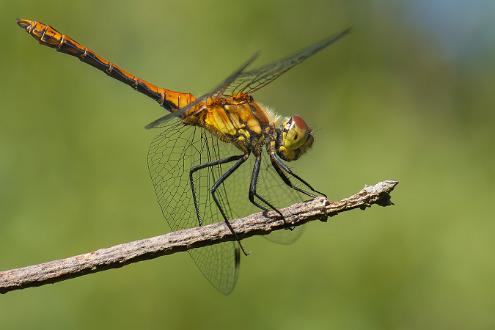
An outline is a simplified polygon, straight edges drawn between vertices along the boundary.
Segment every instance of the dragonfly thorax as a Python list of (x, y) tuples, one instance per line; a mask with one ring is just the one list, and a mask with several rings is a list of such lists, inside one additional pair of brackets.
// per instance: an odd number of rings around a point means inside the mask
[(287, 161), (291, 161), (296, 160), (312, 146), (314, 139), (311, 128), (306, 123), (300, 116), (295, 115), (285, 119), (277, 130), (276, 151), (281, 158)]

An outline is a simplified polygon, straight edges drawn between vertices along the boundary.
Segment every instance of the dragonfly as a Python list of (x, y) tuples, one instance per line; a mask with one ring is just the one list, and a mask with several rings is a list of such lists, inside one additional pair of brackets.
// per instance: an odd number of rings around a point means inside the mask
[[(324, 195), (291, 169), (286, 163), (296, 161), (312, 147), (315, 138), (312, 130), (299, 114), (283, 118), (267, 106), (255, 100), (252, 94), (269, 84), (289, 70), (347, 35), (351, 29), (343, 30), (289, 56), (254, 69), (248, 69), (257, 57), (257, 53), (251, 57), (236, 70), (206, 94), (196, 97), (192, 93), (175, 91), (157, 86), (130, 73), (52, 27), (38, 21), (18, 18), (17, 24), (42, 45), (54, 48), (59, 52), (73, 56), (156, 101), (166, 111), (164, 115), (147, 125), (148, 129), (157, 128), (161, 131), (151, 142), (147, 158), (149, 172), (162, 213), (172, 230), (178, 230), (223, 220), (234, 236), (235, 240), (188, 251), (198, 268), (214, 287), (224, 294), (229, 294), (234, 288), (238, 277), (241, 251), (247, 255), (229, 221), (260, 210), (264, 212), (270, 211), (284, 219), (280, 209), (295, 202)], [(297, 239), (302, 231), (290, 229), (286, 231), (271, 233), (267, 238), (277, 243), (288, 244)]]

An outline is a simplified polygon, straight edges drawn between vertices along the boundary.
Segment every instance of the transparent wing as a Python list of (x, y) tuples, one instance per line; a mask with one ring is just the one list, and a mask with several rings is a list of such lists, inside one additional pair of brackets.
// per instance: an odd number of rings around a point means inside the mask
[[(201, 127), (187, 126), (177, 120), (167, 121), (162, 131), (151, 143), (148, 154), (148, 167), (157, 198), (164, 217), (173, 231), (198, 226), (198, 218), (195, 211), (189, 179), (189, 171), (192, 166), (241, 154), (235, 146), (223, 142)], [(232, 292), (237, 280), (240, 257), (238, 244), (234, 242), (226, 242), (188, 251), (199, 269), (215, 288), (226, 294)], [(247, 161), (226, 180), (217, 191), (217, 197), (228, 218), (233, 219), (261, 211), (249, 202), (248, 195), (254, 160), (251, 156)], [(193, 178), (195, 190), (198, 201), (200, 216), (204, 224), (222, 221), (222, 217), (210, 194), (210, 189), (217, 180), (233, 163), (228, 163), (203, 169), (195, 172)], [(271, 165), (265, 153), (256, 191), (279, 209), (303, 200), (302, 195), (285, 185)], [(270, 240), (279, 243), (288, 244), (300, 237), (301, 229), (297, 227), (294, 231), (287, 230), (275, 232), (266, 237)]]
[[(198, 219), (195, 212), (189, 180), (189, 171), (192, 166), (205, 163), (212, 160), (222, 158), (224, 153), (219, 146), (219, 141), (204, 129), (197, 127), (186, 126), (176, 119), (168, 122), (161, 133), (152, 141), (148, 154), (148, 166), (155, 192), (164, 217), (173, 231), (198, 226)], [(237, 280), (239, 261), (239, 250), (236, 242), (223, 243), (188, 251), (203, 275), (220, 291), (228, 295), (233, 289)], [(204, 224), (221, 221), (221, 216), (209, 193), (209, 189), (222, 173), (228, 168), (229, 164), (224, 164), (196, 172), (194, 179), (200, 214)], [(219, 190), (219, 198), (226, 207), (227, 214), (231, 217), (228, 200), (223, 186)], [(232, 150), (233, 154), (239, 154), (239, 151)]]
[(166, 121), (182, 116), (193, 107), (205, 101), (209, 98), (223, 95), (234, 96), (242, 93), (251, 94), (270, 83), (295, 66), (301, 63), (308, 58), (332, 44), (350, 32), (350, 27), (300, 51), (288, 57), (266, 65), (254, 70), (245, 71), (248, 66), (254, 62), (259, 53), (255, 53), (235, 71), (209, 92), (177, 111), (169, 113), (161, 117), (144, 127), (148, 129), (166, 126)]
[(251, 94), (270, 83), (295, 66), (301, 63), (308, 58), (332, 44), (350, 32), (350, 29), (346, 29), (298, 52), (288, 57), (266, 65), (254, 70), (242, 72), (231, 83), (228, 88), (225, 88), (224, 95), (232, 95), (234, 96), (241, 93)]

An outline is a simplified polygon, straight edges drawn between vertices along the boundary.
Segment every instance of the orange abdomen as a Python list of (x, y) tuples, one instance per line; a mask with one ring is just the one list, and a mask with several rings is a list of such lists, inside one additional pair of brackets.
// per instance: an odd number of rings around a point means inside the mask
[(18, 19), (17, 23), (42, 45), (57, 49), (57, 51), (79, 58), (83, 62), (88, 64), (104, 72), (111, 77), (120, 81), (128, 85), (158, 102), (162, 106), (170, 111), (186, 106), (195, 99), (192, 94), (172, 91), (155, 85), (137, 77), (107, 60), (101, 57), (91, 50), (77, 42), (68, 36), (60, 33), (52, 27), (44, 24), (40, 22), (23, 19)]

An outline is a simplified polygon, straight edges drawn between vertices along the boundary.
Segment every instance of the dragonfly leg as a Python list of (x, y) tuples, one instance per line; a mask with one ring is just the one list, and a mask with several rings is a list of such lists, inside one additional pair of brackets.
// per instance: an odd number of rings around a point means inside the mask
[(250, 154), (245, 154), (240, 157), (233, 166), (226, 171), (222, 175), (215, 183), (210, 190), (211, 195), (224, 219), (227, 226), (232, 233), (235, 239), (238, 243), (243, 253), (247, 256), (248, 254), (242, 245), (237, 235), (233, 229), (221, 205), (216, 196), (216, 191), (224, 181), (244, 163), (248, 158)]
[(272, 156), (270, 156), (272, 165), (273, 167), (284, 182), (286, 185), (295, 190), (303, 194), (312, 198), (318, 197), (314, 194), (306, 191), (305, 190), (293, 185), (289, 178), (287, 176), (282, 169), (274, 159)]
[[(307, 182), (299, 176), (296, 174), (284, 163), (275, 155), (273, 154), (274, 155), (270, 155), (272, 162), (272, 164), (276, 164), (282, 169), (289, 174), (302, 183), (312, 191), (316, 193), (325, 197), (327, 197), (325, 194), (316, 190)], [(278, 171), (276, 166), (274, 166), (277, 171), (277, 173), (281, 174), (282, 173)], [(303, 192), (302, 189), (298, 189), (294, 188), (296, 190)], [(287, 185), (287, 181), (284, 180), (282, 176), (281, 176), (284, 181)], [(315, 196), (310, 195), (308, 196), (316, 197), (318, 196)], [(308, 192), (304, 194), (308, 195)]]
[(264, 203), (271, 209), (280, 215), (280, 217), (284, 218), (283, 214), (276, 208), (264, 198), (258, 194), (257, 194), (256, 190), (259, 173), (260, 169), (261, 161), (261, 156), (256, 156), (249, 190), (249, 201), (257, 207), (265, 211), (269, 210), (267, 208), (259, 204), (255, 199), (255, 196)]
[(192, 195), (195, 209), (195, 213), (196, 213), (199, 225), (202, 226), (202, 221), (201, 216), (199, 211), (199, 207), (197, 199), (195, 187), (194, 188), (193, 174), (197, 171), (205, 168), (212, 167), (218, 165), (227, 163), (241, 159), (245, 155), (236, 155), (227, 158), (213, 161), (202, 164), (199, 164), (192, 167), (189, 172), (189, 178)]

